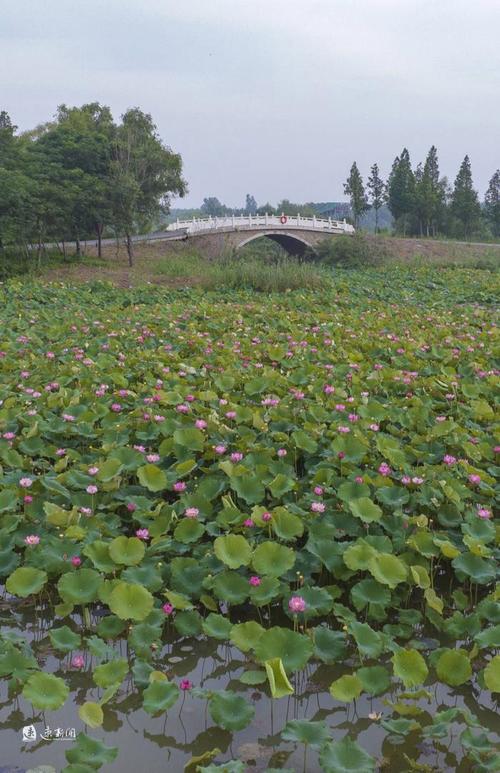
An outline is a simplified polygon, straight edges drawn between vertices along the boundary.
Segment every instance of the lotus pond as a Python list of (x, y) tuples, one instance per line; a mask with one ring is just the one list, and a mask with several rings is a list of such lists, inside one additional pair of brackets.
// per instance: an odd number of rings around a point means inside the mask
[[(9, 282), (0, 290), (0, 770), (69, 773), (159, 771), (308, 771), (499, 771), (500, 622), (498, 496), (500, 437), (498, 418), (498, 274), (486, 270), (393, 269), (337, 272), (322, 290), (269, 295), (152, 288), (120, 290), (102, 283), (76, 287)], [(31, 726), (38, 737), (22, 737)]]

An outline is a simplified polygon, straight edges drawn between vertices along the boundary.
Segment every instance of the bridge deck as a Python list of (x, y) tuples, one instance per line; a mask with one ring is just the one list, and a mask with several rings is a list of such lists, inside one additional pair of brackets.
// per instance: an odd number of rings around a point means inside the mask
[(354, 234), (354, 228), (344, 220), (340, 221), (313, 217), (305, 217), (298, 214), (294, 216), (256, 215), (231, 216), (223, 217), (195, 218), (183, 221), (178, 220), (167, 227), (167, 231), (181, 230), (190, 235), (217, 232), (224, 232), (254, 230), (282, 230), (287, 231), (296, 229), (327, 233), (343, 233)]

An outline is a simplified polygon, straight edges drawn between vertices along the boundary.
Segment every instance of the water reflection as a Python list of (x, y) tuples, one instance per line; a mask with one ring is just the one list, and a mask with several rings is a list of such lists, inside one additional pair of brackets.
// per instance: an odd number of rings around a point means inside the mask
[[(330, 683), (357, 664), (331, 666), (312, 662), (293, 677), (295, 695), (273, 702), (265, 685), (249, 686), (240, 682), (239, 677), (249, 662), (241, 652), (225, 643), (202, 637), (194, 639), (179, 637), (169, 630), (163, 647), (155, 653), (152, 663), (176, 682), (188, 678), (196, 687), (211, 690), (231, 689), (245, 696), (256, 708), (255, 718), (247, 729), (233, 733), (215, 726), (208, 711), (208, 701), (189, 693), (184, 695), (168, 713), (154, 718), (142, 710), (142, 689), (138, 688), (132, 675), (127, 676), (117, 693), (104, 707), (104, 723), (101, 729), (89, 730), (90, 735), (119, 750), (117, 760), (102, 769), (110, 773), (131, 773), (146, 768), (148, 773), (181, 772), (191, 757), (205, 754), (216, 748), (222, 750), (216, 762), (239, 758), (244, 761), (249, 771), (261, 772), (270, 767), (313, 773), (320, 770), (316, 752), (282, 740), (280, 734), (287, 721), (293, 719), (325, 720), (334, 737), (340, 739), (347, 733), (394, 773), (410, 770), (407, 758), (441, 771), (471, 771), (470, 760), (463, 760), (459, 736), (464, 726), (457, 723), (451, 725), (448, 738), (424, 739), (421, 733), (413, 732), (406, 737), (391, 735), (368, 716), (376, 712), (387, 718), (392, 717), (392, 708), (386, 704), (397, 702), (398, 686), (393, 684), (387, 693), (375, 698), (365, 695), (348, 705), (334, 700), (328, 690)], [(40, 615), (36, 621), (30, 608), (20, 606), (8, 616), (6, 609), (0, 613), (3, 634), (11, 636), (24, 632), (31, 642), (34, 653), (44, 669), (64, 678), (70, 689), (70, 696), (62, 709), (55, 712), (38, 712), (20, 695), (9, 695), (7, 679), (0, 680), (0, 773), (20, 772), (39, 765), (52, 765), (58, 772), (66, 765), (65, 752), (71, 742), (58, 740), (22, 742), (22, 727), (32, 724), (40, 732), (46, 727), (74, 727), (77, 732), (86, 730), (78, 715), (78, 707), (86, 701), (99, 700), (103, 691), (92, 682), (92, 670), (100, 661), (89, 650), (85, 650), (85, 667), (83, 671), (71, 669), (71, 656), (57, 657), (46, 634), (51, 622)], [(489, 696), (474, 683), (455, 690), (436, 683), (428, 687), (432, 699), (423, 698), (415, 703), (422, 710), (417, 719), (423, 725), (429, 725), (436, 711), (452, 707), (465, 707), (476, 715), (485, 728), (497, 734), (500, 728), (495, 705), (488, 702)], [(127, 641), (119, 640), (112, 645), (118, 654), (128, 656)]]

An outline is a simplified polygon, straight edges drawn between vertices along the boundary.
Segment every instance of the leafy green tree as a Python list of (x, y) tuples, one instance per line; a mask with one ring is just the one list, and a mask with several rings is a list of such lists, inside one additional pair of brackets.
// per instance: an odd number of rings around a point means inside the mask
[(496, 237), (500, 237), (500, 170), (496, 170), (489, 182), (489, 185), (485, 195), (484, 207), (486, 218), (493, 234)]
[(171, 194), (184, 195), (186, 191), (186, 184), (182, 176), (182, 164), (181, 157), (163, 144), (150, 115), (144, 113), (137, 108), (129, 109), (123, 116), (121, 124), (117, 127), (115, 144), (111, 165), (111, 196), (113, 220), (117, 233), (125, 235), (129, 261), (129, 265), (133, 265), (133, 248), (132, 235), (138, 230), (142, 231), (148, 228), (160, 212), (168, 213)]
[[(310, 204), (304, 203), (294, 203), (287, 199), (284, 199), (277, 203), (275, 210), (275, 213), (279, 215), (283, 214), (287, 216), (295, 216), (299, 214), (305, 217), (312, 217), (317, 213)], [(268, 214), (272, 213), (268, 210)]]
[(480, 224), (481, 211), (477, 193), (474, 189), (473, 185), (470, 160), (466, 154), (455, 180), (451, 201), (451, 213), (459, 224), (458, 233), (467, 239)]
[(410, 158), (408, 150), (404, 148), (400, 156), (395, 158), (392, 167), (387, 186), (387, 202), (392, 215), (396, 222), (396, 228), (406, 235), (410, 225), (411, 217), (414, 212), (415, 198), (415, 178), (411, 166)]
[(417, 217), (420, 235), (436, 235), (439, 223), (442, 221), (446, 195), (446, 182), (439, 177), (439, 166), (436, 146), (431, 146), (424, 165), (419, 164), (415, 173), (415, 213)]
[(375, 213), (375, 233), (378, 233), (379, 211), (383, 205), (385, 200), (385, 185), (383, 180), (380, 176), (379, 168), (377, 163), (374, 163), (371, 168), (370, 175), (367, 182), (367, 186), (370, 192), (370, 204)]
[(361, 215), (370, 208), (364, 187), (362, 178), (355, 161), (351, 167), (349, 176), (344, 184), (344, 193), (349, 196), (353, 217), (355, 227), (357, 228)]
[(246, 195), (245, 211), (244, 209), (245, 214), (254, 215), (257, 213), (258, 208), (256, 200), (253, 195), (247, 194)]
[(231, 211), (228, 207), (221, 203), (217, 197), (209, 197), (204, 199), (201, 207), (201, 211), (204, 217), (222, 217), (226, 215)]

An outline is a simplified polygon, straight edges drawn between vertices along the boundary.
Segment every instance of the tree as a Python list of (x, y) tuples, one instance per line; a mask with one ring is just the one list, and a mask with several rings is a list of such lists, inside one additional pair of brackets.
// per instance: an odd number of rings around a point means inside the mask
[(355, 228), (358, 225), (359, 219), (364, 212), (368, 210), (370, 206), (365, 191), (362, 178), (355, 161), (351, 167), (349, 176), (344, 184), (344, 193), (349, 196), (352, 210)]
[(446, 181), (439, 178), (439, 167), (436, 147), (432, 146), (429, 151), (424, 166), (418, 165), (415, 175), (415, 212), (417, 216), (420, 234), (430, 236), (431, 232), (436, 235), (439, 222), (442, 221), (446, 195)]
[(258, 207), (256, 200), (253, 195), (247, 194), (246, 193), (245, 214), (252, 215), (256, 215)]
[(367, 186), (370, 192), (370, 204), (375, 213), (375, 233), (378, 233), (378, 215), (380, 208), (384, 205), (385, 187), (384, 182), (380, 176), (378, 164), (376, 162), (371, 168), (370, 175), (367, 182)]
[(459, 233), (467, 238), (479, 224), (481, 212), (477, 193), (473, 187), (470, 159), (467, 154), (461, 165), (455, 181), (451, 201), (451, 212), (460, 225), (459, 228)]
[(167, 213), (169, 208), (170, 194), (184, 195), (186, 191), (186, 184), (182, 177), (182, 166), (181, 157), (163, 144), (150, 115), (143, 113), (138, 107), (127, 111), (122, 117), (122, 123), (117, 127), (115, 143), (111, 165), (111, 197), (113, 218), (116, 232), (125, 234), (129, 264), (133, 265), (133, 251), (132, 234), (138, 230), (145, 230), (160, 212)]
[(387, 202), (390, 210), (396, 222), (396, 227), (401, 229), (405, 236), (410, 223), (410, 218), (414, 210), (415, 184), (415, 180), (411, 165), (408, 149), (404, 148), (400, 156), (395, 158), (392, 167), (387, 186)]
[(205, 217), (222, 217), (227, 214), (230, 210), (224, 205), (220, 202), (218, 198), (211, 196), (213, 197), (204, 198), (203, 203), (201, 207), (201, 211)]
[(500, 237), (500, 170), (496, 170), (489, 182), (489, 185), (485, 195), (484, 205), (486, 218), (491, 228), (492, 232), (495, 237)]
[[(287, 199), (284, 199), (277, 203), (275, 210), (275, 213), (279, 215), (283, 214), (289, 216), (295, 216), (299, 214), (305, 217), (313, 217), (316, 213), (312, 206), (306, 203), (294, 203)], [(267, 210), (270, 215), (270, 210)]]

